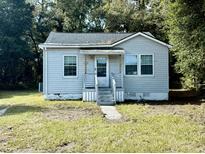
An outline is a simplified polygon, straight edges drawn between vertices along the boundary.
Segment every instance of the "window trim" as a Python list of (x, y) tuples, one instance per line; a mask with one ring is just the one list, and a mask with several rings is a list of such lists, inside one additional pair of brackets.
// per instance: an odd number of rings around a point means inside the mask
[[(79, 66), (78, 62), (79, 64), (78, 59), (78, 55), (72, 54), (65, 54), (67, 55), (63, 55), (63, 78), (77, 78), (78, 76), (78, 64)], [(76, 58), (76, 75), (74, 76), (65, 76), (65, 72), (64, 71), (65, 67), (64, 63), (65, 57), (67, 57), (68, 56), (75, 56)]]
[[(144, 77), (148, 76), (152, 76), (150, 77), (154, 76), (154, 54), (139, 54), (139, 65), (140, 69), (139, 67), (140, 71), (140, 76)], [(153, 70), (152, 74), (142, 74), (141, 71), (141, 56), (145, 56), (143, 55), (147, 56), (145, 55), (151, 55), (152, 57), (152, 70)]]
[[(154, 69), (154, 63), (155, 65), (154, 58), (154, 54), (148, 54), (150, 53), (144, 54), (136, 54), (132, 53), (134, 54), (125, 54), (124, 57), (124, 75), (128, 77), (154, 77), (155, 70)], [(137, 66), (137, 73), (139, 74), (135, 75), (127, 75), (126, 72), (126, 57), (127, 55), (130, 56), (134, 55), (132, 56), (137, 56), (137, 61), (138, 59)], [(144, 74), (141, 74), (141, 56), (143, 55), (152, 55), (152, 65), (153, 73), (151, 74), (146, 74), (148, 75)]]

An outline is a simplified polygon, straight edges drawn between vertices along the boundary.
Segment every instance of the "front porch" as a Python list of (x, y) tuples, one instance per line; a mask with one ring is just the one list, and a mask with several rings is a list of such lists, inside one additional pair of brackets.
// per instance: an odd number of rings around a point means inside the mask
[(99, 49), (101, 50), (82, 50), (81, 54), (85, 55), (85, 69), (83, 84), (83, 101), (95, 101), (99, 104), (104, 105), (112, 105), (116, 103), (117, 102), (123, 102), (124, 100), (124, 87), (123, 82), (124, 82), (123, 78), (124, 62), (124, 50), (105, 50)]
[[(108, 97), (112, 95), (112, 97), (114, 97), (113, 94), (114, 96), (114, 91), (112, 91), (111, 87), (110, 89), (106, 89), (108, 94), (109, 91), (109, 94), (105, 95), (107, 94), (99, 94), (99, 90), (100, 92), (102, 91), (106, 91), (103, 89), (98, 88), (98, 94), (97, 96), (96, 89), (94, 88), (86, 88), (84, 89), (83, 90), (83, 101), (89, 101), (93, 102), (95, 101), (99, 104), (108, 105), (115, 104), (117, 102), (123, 102), (124, 100), (124, 89), (122, 88), (116, 88), (115, 95), (115, 99), (112, 99), (112, 101), (106, 99), (105, 97)], [(98, 99), (98, 100), (96, 99), (97, 97)], [(109, 97), (108, 99), (110, 99)], [(102, 103), (101, 101), (102, 99)], [(105, 102), (106, 101), (108, 102)]]

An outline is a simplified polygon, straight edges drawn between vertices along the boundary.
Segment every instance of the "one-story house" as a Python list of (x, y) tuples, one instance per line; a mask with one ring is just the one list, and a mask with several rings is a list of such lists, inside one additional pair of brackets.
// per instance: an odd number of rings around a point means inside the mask
[(167, 100), (169, 91), (169, 51), (170, 45), (157, 39), (150, 32), (126, 33), (65, 33), (51, 32), (48, 37), (45, 43), (38, 45), (43, 51), (43, 93), (46, 99), (81, 99), (84, 101), (95, 101), (99, 104), (112, 104), (126, 100)]

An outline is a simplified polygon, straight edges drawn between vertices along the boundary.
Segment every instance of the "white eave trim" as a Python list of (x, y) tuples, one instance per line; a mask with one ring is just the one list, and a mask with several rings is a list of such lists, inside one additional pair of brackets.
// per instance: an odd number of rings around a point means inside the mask
[(110, 45), (56, 45), (44, 44), (40, 44), (39, 47), (40, 49), (53, 48), (90, 48), (105, 47), (113, 47)]
[(132, 35), (128, 37), (116, 42), (112, 44), (107, 45), (103, 44), (105, 45), (101, 44), (103, 45), (98, 44), (100, 45), (90, 45), (92, 44), (84, 45), (77, 44), (75, 45), (71, 45), (61, 44), (63, 45), (57, 44), (51, 44), (53, 43), (47, 44), (49, 43), (45, 44), (39, 44), (39, 48), (43, 49), (52, 48), (88, 48), (103, 47), (113, 47), (126, 41), (140, 35), (155, 42), (156, 42), (169, 48), (172, 48), (172, 46), (159, 40), (157, 40), (157, 39), (143, 33), (139, 32), (137, 33)]
[(111, 50), (107, 49), (109, 50), (105, 49), (97, 49), (93, 50), (92, 49), (88, 50), (80, 50), (80, 54), (86, 54), (90, 55), (91, 54), (96, 54), (94, 55), (98, 54), (100, 55), (103, 54), (107, 54), (105, 55), (112, 54), (123, 54), (126, 52), (123, 50), (118, 49), (114, 50), (116, 49)]

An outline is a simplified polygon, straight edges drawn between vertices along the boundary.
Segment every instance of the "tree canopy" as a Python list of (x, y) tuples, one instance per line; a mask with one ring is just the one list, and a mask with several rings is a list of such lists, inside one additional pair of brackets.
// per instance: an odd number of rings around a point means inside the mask
[(184, 86), (188, 88), (197, 88), (197, 85), (205, 80), (205, 23), (205, 1), (199, 0), (177, 0), (169, 3), (167, 10), (167, 16), (166, 23), (169, 28), (168, 33), (171, 44), (173, 44), (173, 53), (176, 57), (177, 61), (176, 66), (177, 71), (183, 75), (182, 81)]
[(2, 0), (0, 3), (0, 18), (1, 22), (0, 27), (0, 83), (7, 85), (15, 85), (19, 82), (27, 82), (31, 80), (33, 74), (31, 69), (32, 65), (30, 65), (31, 60), (33, 57), (30, 47), (28, 43), (28, 39), (25, 33), (29, 32), (32, 26), (32, 7), (28, 4), (21, 0)]

